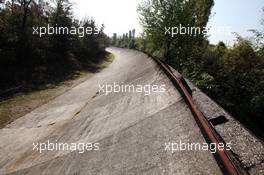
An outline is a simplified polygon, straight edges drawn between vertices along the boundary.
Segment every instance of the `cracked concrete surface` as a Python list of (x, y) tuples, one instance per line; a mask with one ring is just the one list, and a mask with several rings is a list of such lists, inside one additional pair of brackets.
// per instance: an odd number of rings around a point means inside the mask
[[(206, 143), (188, 107), (178, 92), (156, 63), (141, 52), (123, 49), (110, 48), (107, 49), (115, 55), (115, 59), (111, 65), (91, 78), (62, 95), (22, 117), (0, 130), (0, 174), (72, 174), (76, 175), (83, 174), (187, 174), (215, 174), (222, 174), (212, 154), (208, 151), (177, 151), (173, 153), (166, 151), (164, 144), (169, 142)], [(147, 84), (166, 85), (166, 91), (162, 93), (153, 93), (147, 97), (142, 93), (113, 93), (106, 95), (98, 93), (99, 85), (113, 82), (131, 84)], [(40, 153), (33, 149), (33, 143), (40, 142), (47, 142), (47, 139), (51, 142), (76, 143), (100, 143), (100, 149), (96, 151), (85, 151), (82, 155), (76, 151), (46, 151)]]

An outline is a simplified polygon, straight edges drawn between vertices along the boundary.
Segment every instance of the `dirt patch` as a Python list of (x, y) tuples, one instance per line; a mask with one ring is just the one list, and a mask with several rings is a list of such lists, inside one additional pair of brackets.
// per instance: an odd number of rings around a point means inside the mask
[[(60, 95), (64, 93), (81, 83), (85, 81), (95, 74), (90, 71), (76, 71), (70, 80), (66, 80), (59, 83), (46, 85), (39, 90), (34, 91), (25, 93), (18, 94), (7, 100), (0, 102), (0, 128), (2, 128), (13, 121), (25, 115), (33, 110), (38, 107), (46, 103)], [(105, 59), (96, 65), (96, 69), (100, 71), (102, 69), (106, 67), (113, 61), (114, 57), (112, 54), (108, 54)]]

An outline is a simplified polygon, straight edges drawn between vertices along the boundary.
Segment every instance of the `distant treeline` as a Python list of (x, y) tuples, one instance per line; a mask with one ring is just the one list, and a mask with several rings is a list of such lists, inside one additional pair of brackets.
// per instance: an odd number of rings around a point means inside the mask
[(135, 31), (136, 33), (135, 29), (131, 29), (133, 30), (129, 30), (129, 32), (122, 35), (123, 36), (118, 36), (116, 35), (118, 34), (114, 33), (112, 38), (111, 45), (118, 47), (127, 48), (129, 48), (134, 49), (135, 47)]
[(93, 19), (87, 19), (80, 21), (74, 18), (72, 14), (72, 4), (67, 0), (9, 0), (0, 2), (0, 86), (0, 90), (15, 86), (31, 84), (41, 84), (51, 80), (67, 76), (74, 70), (79, 69), (97, 61), (98, 56), (103, 53), (104, 49), (109, 43), (109, 39), (103, 32), (105, 26), (98, 27), (99, 32), (86, 35), (81, 37), (77, 34), (71, 34), (49, 35), (42, 36), (34, 35), (33, 29), (38, 27), (53, 26), (68, 28), (86, 28), (93, 29), (97, 27)]
[[(208, 38), (205, 34), (187, 35), (178, 35), (173, 37), (165, 31), (170, 27), (181, 26), (191, 26), (202, 29), (206, 26), (209, 19), (214, 2), (213, 0), (167, 0), (165, 1), (155, 0), (144, 1), (139, 7), (138, 10), (144, 30), (143, 34), (139, 37), (135, 37), (135, 47), (139, 49), (161, 58), (190, 79), (201, 89), (230, 112), (240, 121), (257, 134), (259, 137), (264, 138), (264, 132), (263, 128), (264, 124), (264, 32), (255, 30), (252, 30), (254, 37), (250, 39), (245, 39), (237, 35), (237, 40), (232, 47), (228, 47), (222, 42), (216, 45), (209, 44)], [(119, 39), (121, 46), (127, 46), (127, 38), (126, 35)]]

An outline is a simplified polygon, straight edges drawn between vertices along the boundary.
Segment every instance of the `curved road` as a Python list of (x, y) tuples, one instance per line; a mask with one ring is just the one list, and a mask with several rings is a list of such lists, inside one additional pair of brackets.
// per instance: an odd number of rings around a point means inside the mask
[[(22, 117), (0, 130), (0, 174), (53, 174), (68, 174), (72, 175), (89, 174), (151, 174), (202, 174), (214, 175), (222, 174), (212, 154), (208, 151), (201, 151), (189, 150), (172, 152), (165, 147), (170, 143), (196, 143), (203, 144), (205, 141), (188, 107), (181, 96), (167, 77), (154, 61), (141, 52), (124, 49), (110, 48), (107, 50), (114, 54), (115, 58), (112, 64), (86, 81), (62, 95)], [(99, 85), (112, 84), (115, 82), (120, 84), (141, 85), (165, 85), (165, 92), (152, 94), (147, 96), (143, 93), (111, 93), (106, 95), (99, 89)], [(87, 150), (82, 153), (71, 150), (45, 150), (41, 152), (34, 146), (38, 143), (48, 143), (91, 143), (92, 150)]]

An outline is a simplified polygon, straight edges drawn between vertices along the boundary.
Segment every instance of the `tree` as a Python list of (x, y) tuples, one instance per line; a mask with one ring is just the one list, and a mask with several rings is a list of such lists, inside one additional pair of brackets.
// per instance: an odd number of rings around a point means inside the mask
[(61, 34), (45, 35), (41, 37), (33, 34), (33, 27), (47, 27), (47, 25), (55, 27), (65, 27), (69, 28), (74, 27), (96, 27), (95, 20), (88, 20), (80, 21), (73, 18), (72, 13), (72, 4), (67, 0), (9, 0), (1, 3), (0, 16), (0, 85), (1, 83), (0, 91), (11, 86), (15, 86), (23, 84), (30, 84), (28, 85), (44, 83), (53, 79), (57, 79), (68, 74), (80, 65), (88, 63), (97, 60), (98, 54), (104, 53), (104, 50), (108, 43), (108, 38), (104, 33), (104, 26), (101, 27), (98, 35), (93, 34), (89, 35), (86, 35), (82, 38), (77, 35)]
[(188, 0), (190, 1), (182, 0), (149, 0), (144, 2), (139, 6), (138, 10), (140, 14), (140, 19), (147, 37), (153, 44), (153, 48), (150, 50), (154, 51), (158, 50), (161, 52), (161, 56), (166, 58), (167, 63), (171, 61), (178, 63), (174, 66), (179, 66), (183, 64), (186, 59), (191, 58), (200, 57), (199, 52), (200, 48), (204, 45), (205, 37), (203, 34), (194, 35), (177, 35), (177, 37), (173, 37), (166, 33), (166, 29), (179, 26), (180, 25), (187, 27), (194, 27), (202, 29), (206, 26), (214, 3), (213, 0)]
[(112, 43), (111, 44), (115, 46), (117, 45), (117, 35), (118, 34), (114, 33), (112, 39)]

